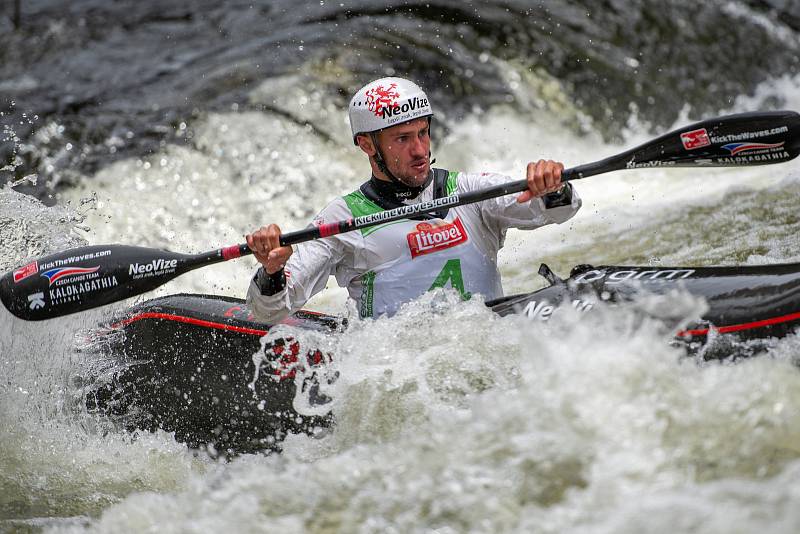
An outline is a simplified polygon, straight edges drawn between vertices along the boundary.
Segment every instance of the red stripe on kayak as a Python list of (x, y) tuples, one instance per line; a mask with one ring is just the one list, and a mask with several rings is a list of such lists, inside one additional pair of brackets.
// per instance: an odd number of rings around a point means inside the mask
[[(800, 320), (800, 311), (792, 314), (747, 323), (718, 327), (713, 328), (720, 333), (727, 333), (751, 329), (798, 320)], [(687, 330), (678, 332), (676, 336), (683, 337), (702, 335), (707, 335), (710, 328)]]
[[(117, 328), (128, 325), (139, 320), (151, 318), (176, 321), (206, 327), (261, 336), (267, 334), (268, 330), (255, 329), (242, 327), (170, 314), (151, 312), (145, 312), (112, 324), (111, 328)], [(756, 328), (793, 321), (800, 320), (800, 312), (773, 318), (752, 322), (713, 328), (720, 333), (728, 333)], [(710, 328), (679, 331), (676, 336), (683, 337), (707, 335)], [(316, 312), (302, 310), (306, 313), (317, 315), (323, 315)]]
[(177, 315), (163, 313), (149, 312), (145, 312), (123, 320), (117, 323), (111, 325), (113, 329), (122, 326), (126, 326), (134, 322), (144, 319), (159, 319), (168, 320), (186, 323), (204, 327), (226, 330), (240, 333), (251, 334), (261, 336), (265, 335), (268, 331), (264, 330), (248, 328), (214, 322)]

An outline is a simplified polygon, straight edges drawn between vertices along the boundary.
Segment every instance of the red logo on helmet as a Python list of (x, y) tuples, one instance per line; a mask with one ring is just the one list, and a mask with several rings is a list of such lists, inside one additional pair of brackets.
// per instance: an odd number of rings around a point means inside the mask
[(400, 96), (397, 90), (397, 84), (393, 83), (386, 88), (382, 85), (378, 85), (366, 91), (367, 107), (371, 111), (377, 116), (382, 116), (382, 112), (384, 108), (391, 108), (395, 106)]

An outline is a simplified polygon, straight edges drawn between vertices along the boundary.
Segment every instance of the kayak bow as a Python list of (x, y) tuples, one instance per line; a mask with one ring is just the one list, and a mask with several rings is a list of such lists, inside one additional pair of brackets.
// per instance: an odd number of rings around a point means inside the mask
[[(262, 337), (274, 327), (255, 320), (241, 299), (202, 295), (174, 295), (151, 300), (132, 308), (120, 319), (94, 334), (96, 348), (120, 363), (111, 380), (99, 380), (87, 391), (88, 408), (122, 420), (127, 429), (167, 430), (194, 448), (211, 444), (217, 453), (228, 454), (280, 449), (280, 442), (287, 432), (312, 433), (331, 424), (330, 401), (319, 387), (336, 379), (327, 364), (332, 356), (288, 338), (271, 339), (262, 346)], [(709, 357), (715, 354), (708, 349), (707, 339), (762, 340), (791, 333), (800, 323), (800, 264), (734, 267), (680, 267), (578, 266), (567, 280), (560, 280), (545, 267), (539, 271), (551, 282), (549, 286), (530, 293), (510, 296), (486, 303), (499, 315), (522, 314), (536, 321), (548, 321), (566, 305), (588, 314), (602, 302), (623, 306), (642, 292), (662, 294), (678, 288), (705, 299), (709, 310), (692, 325), (675, 332), (677, 340)], [(302, 310), (281, 324), (332, 334), (343, 326), (340, 318)], [(728, 343), (718, 357), (753, 354), (753, 344), (742, 344), (744, 353), (732, 353)], [(259, 353), (258, 380), (253, 357)]]

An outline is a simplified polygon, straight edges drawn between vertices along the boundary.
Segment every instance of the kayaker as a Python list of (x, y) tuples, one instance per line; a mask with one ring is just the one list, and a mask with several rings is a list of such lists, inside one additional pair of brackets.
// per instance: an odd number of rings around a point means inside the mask
[[(246, 302), (256, 317), (265, 322), (275, 322), (300, 309), (313, 295), (323, 290), (332, 274), (340, 286), (346, 287), (362, 318), (394, 314), (400, 306), (435, 288), (446, 287), (458, 291), (464, 299), (478, 293), (488, 300), (503, 296), (497, 257), (508, 228), (532, 229), (569, 220), (581, 206), (581, 200), (569, 182), (561, 184), (562, 163), (549, 160), (540, 160), (527, 164), (528, 189), (515, 197), (511, 195), (453, 208), (434, 215), (426, 215), (320, 239), (289, 247), (279, 246), (280, 227), (271, 223), (245, 237), (260, 266), (250, 285)], [(427, 96), (419, 86), (406, 79), (391, 77), (371, 81), (355, 94), (348, 109), (354, 143), (368, 156), (373, 176), (352, 193), (335, 199), (314, 218), (313, 225), (336, 221), (444, 196), (510, 182), (513, 178), (495, 173), (469, 173), (430, 168), (430, 125), (434, 113)]]

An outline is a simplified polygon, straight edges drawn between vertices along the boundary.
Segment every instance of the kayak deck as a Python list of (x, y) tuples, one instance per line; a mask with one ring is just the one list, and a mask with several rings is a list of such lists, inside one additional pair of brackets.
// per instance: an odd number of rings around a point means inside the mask
[[(271, 326), (252, 321), (242, 300), (208, 295), (175, 295), (152, 300), (132, 308), (124, 318), (111, 324), (106, 336), (108, 343), (100, 344), (118, 360), (118, 370), (107, 381), (97, 383), (87, 391), (86, 404), (90, 411), (100, 412), (117, 420), (127, 429), (162, 430), (175, 433), (176, 439), (196, 449), (213, 443), (214, 454), (245, 453), (277, 449), (286, 433), (312, 432), (331, 423), (329, 416), (302, 416), (292, 407), (297, 388), (296, 378), (298, 367), (316, 367), (329, 357), (314, 349), (302, 355), (300, 345), (291, 338), (280, 338), (262, 347), (261, 340)], [(331, 333), (340, 327), (340, 321), (330, 316), (308, 312), (300, 312), (282, 323)], [(316, 373), (307, 376), (301, 388), (310, 388), (310, 401), (322, 405), (330, 400), (314, 394)], [(264, 354), (259, 377), (256, 381), (253, 354)]]
[[(193, 448), (207, 447), (212, 453), (225, 455), (276, 450), (287, 433), (314, 433), (334, 422), (326, 409), (331, 400), (318, 392), (321, 381), (336, 380), (325, 371), (331, 356), (313, 347), (302, 347), (291, 337), (261, 341), (273, 326), (255, 321), (242, 299), (218, 296), (181, 294), (154, 299), (131, 308), (123, 317), (100, 330), (107, 342), (96, 345), (115, 361), (115, 371), (87, 389), (86, 404), (90, 411), (104, 414), (130, 430), (166, 430)], [(668, 268), (612, 266), (574, 268), (569, 279), (560, 280), (544, 266), (540, 271), (550, 282), (549, 286), (528, 294), (514, 295), (486, 303), (499, 315), (522, 314), (534, 320), (547, 320), (561, 305), (579, 306), (588, 313), (599, 301), (623, 305), (641, 292), (662, 293), (678, 288), (707, 299), (708, 311), (697, 323), (676, 333), (676, 339), (692, 350), (703, 350), (705, 358), (751, 356), (769, 346), (769, 340), (792, 332), (800, 323), (800, 264), (745, 267)], [(302, 310), (281, 323), (325, 333), (334, 333), (345, 326), (340, 318)], [(314, 409), (312, 415), (300, 415), (296, 405), (298, 391)], [(709, 350), (705, 340), (714, 338), (714, 347)], [(259, 365), (257, 381), (254, 356)]]

